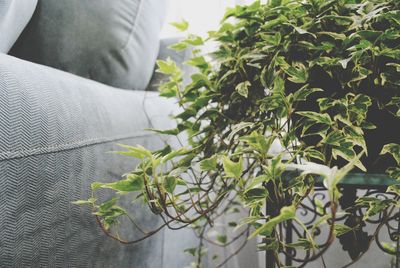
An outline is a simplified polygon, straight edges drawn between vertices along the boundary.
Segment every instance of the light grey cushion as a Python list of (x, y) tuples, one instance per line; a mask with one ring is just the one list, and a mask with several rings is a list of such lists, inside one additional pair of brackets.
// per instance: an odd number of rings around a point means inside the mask
[[(162, 263), (163, 237), (161, 233), (148, 240), (135, 245), (125, 246), (107, 237), (99, 229), (89, 209), (71, 204), (73, 200), (89, 198), (90, 183), (94, 181), (111, 181), (134, 169), (137, 163), (134, 159), (107, 153), (118, 149), (116, 143), (134, 145), (139, 144), (152, 149), (160, 149), (165, 144), (158, 136), (143, 129), (152, 127), (166, 129), (174, 127), (174, 123), (168, 116), (177, 107), (174, 102), (158, 97), (155, 92), (121, 90), (50, 68), (17, 59), (0, 53), (0, 236), (0, 267), (173, 267)], [(133, 211), (135, 218), (147, 228), (158, 225), (160, 219), (149, 213), (138, 204), (137, 210)], [(141, 234), (130, 225), (120, 228), (121, 235), (130, 238), (137, 237)], [(105, 199), (110, 194), (106, 192), (99, 196)], [(132, 203), (129, 197), (125, 202)]]
[(29, 21), (35, 9), (38, 0), (0, 0), (0, 53), (7, 53), (10, 49)]
[(165, 0), (40, 0), (33, 18), (13, 48), (11, 54), (23, 59), (50, 66), (116, 87), (130, 89), (145, 90), (151, 78), (159, 47), (159, 33), (165, 16)]

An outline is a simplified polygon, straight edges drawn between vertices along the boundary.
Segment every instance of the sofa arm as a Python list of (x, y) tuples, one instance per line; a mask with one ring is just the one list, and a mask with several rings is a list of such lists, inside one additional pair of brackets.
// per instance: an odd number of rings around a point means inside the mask
[[(132, 145), (140, 144), (151, 149), (158, 149), (165, 144), (160, 138), (143, 130), (150, 127), (163, 128), (170, 128), (174, 126), (168, 115), (176, 108), (173, 102), (158, 97), (156, 92), (132, 91), (117, 89), (47, 67), (20, 60), (0, 53), (0, 267), (162, 267), (161, 260), (153, 256), (162, 254), (162, 234), (136, 245), (126, 246), (108, 238), (101, 232), (88, 208), (71, 205), (72, 201), (89, 198), (90, 184), (94, 181), (111, 181), (134, 169), (137, 162), (130, 158), (107, 153), (118, 149), (115, 143), (122, 143)], [(158, 223), (158, 218), (144, 212), (143, 207), (135, 213), (137, 220), (149, 227)], [(131, 239), (138, 234), (132, 230), (132, 224), (120, 229), (121, 235)], [(106, 199), (111, 193), (105, 192), (99, 195)]]
[[(171, 37), (169, 38), (164, 38), (160, 40), (160, 47), (158, 57), (159, 60), (165, 60), (170, 58), (177, 63), (178, 67), (179, 67), (184, 71), (183, 82), (184, 84), (188, 84), (190, 80), (190, 75), (194, 72), (194, 68), (184, 63), (191, 57), (192, 53), (192, 49), (187, 49), (180, 51), (176, 51), (169, 48), (172, 45), (179, 42), (181, 38), (177, 37)], [(165, 75), (154, 71), (153, 76), (149, 85), (147, 89), (149, 91), (158, 91), (158, 86), (168, 80), (168, 77)]]

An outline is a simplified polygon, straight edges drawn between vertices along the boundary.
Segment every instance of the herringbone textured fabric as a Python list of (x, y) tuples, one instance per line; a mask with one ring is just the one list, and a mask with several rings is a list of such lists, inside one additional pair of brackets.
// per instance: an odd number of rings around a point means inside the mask
[[(88, 209), (70, 204), (74, 200), (87, 198), (90, 184), (94, 181), (110, 181), (133, 169), (136, 163), (128, 158), (106, 153), (117, 149), (115, 143), (140, 144), (152, 148), (158, 148), (163, 144), (158, 136), (152, 136), (142, 130), (150, 127), (167, 128), (172, 126), (168, 116), (174, 108), (173, 103), (159, 99), (156, 93), (118, 90), (53, 69), (22, 61), (12, 57), (0, 54), (0, 267), (161, 267), (162, 245), (162, 234), (133, 246), (125, 246), (108, 238), (100, 231)], [(149, 227), (158, 223), (158, 219), (138, 208), (134, 212), (137, 219)], [(131, 238), (138, 235), (128, 225), (120, 231)], [(103, 192), (103, 198), (107, 198), (109, 192)]]

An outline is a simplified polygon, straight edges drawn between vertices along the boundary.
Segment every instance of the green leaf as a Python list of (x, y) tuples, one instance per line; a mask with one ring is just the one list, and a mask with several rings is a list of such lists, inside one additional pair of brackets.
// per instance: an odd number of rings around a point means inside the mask
[(115, 206), (118, 200), (118, 198), (112, 198), (108, 200), (107, 201), (102, 203), (99, 207), (99, 212), (106, 212), (114, 206)]
[(233, 7), (230, 7), (226, 8), (226, 10), (224, 15), (221, 21), (222, 22), (223, 22), (230, 17), (235, 16), (238, 12), (239, 7), (237, 6)]
[(285, 86), (285, 81), (279, 76), (274, 79), (274, 84), (273, 91), (274, 95), (281, 97), (282, 94), (284, 94)]
[(288, 18), (282, 15), (281, 15), (276, 18), (277, 19), (268, 20), (265, 24), (261, 26), (261, 29), (268, 30), (276, 26), (284, 23), (288, 21)]
[(327, 136), (322, 142), (324, 142), (324, 143), (336, 146), (340, 146), (345, 139), (345, 138), (342, 132), (338, 130), (337, 130), (330, 132)]
[(193, 46), (199, 46), (204, 44), (204, 42), (202, 38), (203, 37), (201, 37), (197, 35), (190, 34), (184, 41), (186, 43)]
[(186, 49), (187, 49), (188, 45), (188, 43), (184, 42), (180, 42), (176, 43), (172, 45), (169, 46), (170, 49), (177, 51), (182, 51)]
[(200, 167), (202, 171), (212, 171), (216, 169), (217, 165), (217, 158), (215, 155), (209, 158), (203, 159), (203, 160), (199, 162)]
[(72, 204), (77, 205), (93, 205), (96, 201), (96, 199), (92, 198), (87, 199), (89, 200), (79, 200), (71, 202)]
[(268, 220), (268, 222), (264, 224), (250, 235), (249, 239), (254, 237), (260, 234), (267, 236), (271, 235), (276, 225), (282, 222), (295, 218), (296, 208), (296, 207), (292, 205), (293, 206), (286, 206), (281, 208), (280, 213), (279, 215), (273, 218)]
[(229, 222), (228, 225), (230, 227), (236, 227), (239, 225), (235, 222)]
[(292, 25), (292, 26), (295, 30), (296, 32), (302, 35), (305, 34), (311, 35), (312, 37), (317, 38), (315, 34), (308, 32), (308, 31), (296, 26)]
[(306, 101), (307, 97), (312, 94), (316, 92), (320, 92), (323, 91), (322, 89), (318, 88), (309, 88), (309, 85), (305, 85), (294, 93), (294, 101)]
[(338, 155), (339, 156), (346, 160), (350, 162), (353, 161), (355, 166), (365, 172), (367, 171), (365, 167), (360, 160), (354, 161), (356, 158), (356, 154), (353, 148), (352, 147), (352, 143), (350, 142), (344, 142), (339, 146), (337, 146), (332, 149), (332, 155), (334, 159), (337, 159)]
[(372, 71), (363, 67), (359, 66), (355, 66), (352, 73), (353, 77), (351, 79), (348, 83), (350, 85), (353, 83), (358, 83), (358, 82), (363, 80), (367, 78), (372, 72)]
[(274, 79), (275, 69), (274, 71), (275, 66), (275, 62), (274, 61), (267, 65), (263, 68), (263, 69), (261, 73), (261, 82), (264, 88), (270, 88), (271, 84), (273, 83)]
[(188, 148), (184, 147), (178, 149), (177, 150), (173, 150), (169, 153), (163, 157), (161, 162), (164, 163), (165, 163), (179, 156), (181, 156), (189, 154), (193, 149)]
[(271, 46), (278, 46), (281, 42), (281, 36), (280, 32), (276, 32), (276, 33), (272, 35), (270, 34), (261, 34), (261, 38), (265, 41), (266, 41), (267, 44)]
[(330, 126), (333, 123), (329, 115), (325, 113), (320, 113), (308, 111), (306, 112), (298, 112), (296, 113), (307, 118), (311, 120), (316, 123), (318, 123), (325, 124)]
[(342, 65), (343, 69), (346, 69), (348, 64), (352, 59), (351, 57), (346, 59), (340, 60), (339, 59), (339, 63)]
[(184, 252), (189, 254), (193, 256), (196, 256), (197, 248), (186, 248), (188, 249), (184, 249)]
[(316, 207), (317, 212), (322, 215), (326, 214), (324, 212), (324, 205), (322, 201), (320, 199), (316, 198), (314, 200)]
[(226, 177), (230, 177), (238, 179), (240, 179), (242, 175), (243, 171), (243, 160), (241, 157), (238, 162), (235, 162), (231, 160), (227, 157), (224, 157), (222, 161), (225, 174)]
[(137, 147), (120, 144), (118, 144), (119, 146), (124, 148), (128, 150), (129, 151), (115, 152), (116, 153), (122, 155), (128, 156), (140, 159), (143, 159), (147, 157), (152, 157), (152, 152), (143, 147), (139, 145), (135, 146)]
[(99, 188), (101, 188), (101, 187), (104, 183), (97, 182), (93, 182), (91, 185), (91, 188), (93, 191)]
[(248, 89), (251, 85), (249, 81), (244, 81), (246, 82), (242, 82), (237, 85), (235, 89), (239, 94), (246, 98), (248, 97)]
[(381, 199), (374, 197), (366, 196), (358, 199), (357, 198), (356, 204), (360, 206), (367, 207), (367, 210), (364, 215), (363, 220), (365, 220), (375, 215), (376, 215), (385, 210), (389, 207), (396, 204), (397, 202), (396, 200), (392, 199)]
[(103, 188), (107, 188), (112, 189), (119, 192), (132, 192), (141, 191), (144, 187), (144, 178), (141, 176), (133, 174), (127, 175), (127, 179), (114, 182), (110, 183), (106, 183), (101, 186)]
[(160, 157), (162, 157), (166, 155), (172, 151), (172, 149), (170, 145), (167, 145), (163, 148), (152, 152), (153, 156), (157, 158)]
[(179, 90), (176, 84), (177, 83), (172, 82), (170, 83), (166, 83), (162, 85), (159, 87), (160, 95), (160, 96), (169, 98), (172, 97), (176, 97), (178, 94), (178, 90)]
[(349, 16), (331, 15), (325, 15), (320, 18), (322, 20), (329, 19), (334, 21), (340, 24), (341, 25), (349, 25), (349, 24), (354, 22), (354, 18)]
[(396, 255), (397, 250), (396, 245), (395, 243), (381, 242), (381, 243), (383, 247), (386, 251), (386, 252), (390, 252), (391, 255)]
[(304, 250), (308, 250), (314, 248), (313, 244), (309, 241), (307, 239), (301, 238), (296, 241), (297, 242), (287, 244), (288, 247), (296, 248), (300, 248)]
[(254, 131), (249, 135), (240, 137), (240, 140), (243, 141), (248, 144), (250, 148), (259, 152), (260, 154), (265, 155), (267, 154), (272, 144), (276, 139), (276, 137), (272, 135), (268, 137), (257, 132), (258, 131)]
[(393, 184), (395, 185), (391, 185), (387, 188), (386, 192), (389, 193), (395, 193), (396, 195), (400, 195), (400, 184)]
[(256, 202), (256, 203), (261, 201), (262, 203), (267, 198), (269, 194), (267, 190), (264, 188), (251, 188), (253, 189), (249, 189), (245, 192), (244, 197), (245, 200), (248, 204)]
[(219, 234), (218, 236), (217, 234), (216, 240), (223, 245), (227, 243), (227, 237), (228, 236), (224, 235)]
[(253, 127), (254, 125), (254, 123), (250, 122), (241, 122), (241, 123), (233, 125), (232, 127), (232, 131), (229, 134), (227, 138), (229, 141), (233, 139), (237, 133), (238, 133), (242, 130)]
[(163, 185), (167, 192), (173, 194), (177, 184), (177, 178), (173, 176), (167, 176), (164, 180), (164, 181)]
[(181, 31), (186, 31), (188, 29), (189, 23), (185, 20), (184, 19), (180, 22), (173, 22), (169, 24), (173, 26), (176, 28)]
[(306, 83), (308, 79), (308, 73), (306, 67), (301, 62), (293, 63), (293, 66), (289, 65), (284, 59), (283, 57), (277, 57), (276, 61), (285, 73), (289, 75), (288, 79), (293, 82), (296, 83)]
[(323, 35), (327, 35), (337, 40), (342, 40), (346, 39), (346, 35), (341, 33), (331, 32), (319, 32), (316, 34)]
[(203, 56), (197, 56), (199, 57), (194, 57), (189, 59), (186, 63), (186, 64), (199, 68), (201, 70), (205, 71), (209, 69), (209, 64), (205, 59)]
[(386, 173), (392, 178), (396, 180), (400, 181), (400, 167), (391, 167), (386, 170)]
[(282, 155), (279, 154), (271, 159), (269, 165), (263, 167), (265, 175), (267, 175), (270, 180), (274, 180), (274, 181), (278, 180), (285, 170), (286, 168), (284, 164), (282, 162)]
[(149, 129), (147, 130), (152, 131), (160, 134), (167, 135), (171, 135), (175, 136), (179, 134), (181, 132), (178, 128), (174, 128), (174, 129), (161, 130), (155, 129)]
[(280, 6), (282, 4), (282, 0), (272, 0), (267, 2), (269, 3), (269, 4), (272, 8)]
[(381, 155), (388, 154), (392, 155), (393, 157), (400, 166), (400, 145), (398, 144), (390, 143), (392, 144), (387, 144), (385, 145), (380, 153)]
[(308, 79), (308, 73), (306, 67), (301, 63), (297, 63), (292, 67), (284, 71), (290, 76), (288, 79), (293, 82), (296, 83), (306, 83)]
[(169, 75), (176, 74), (174, 73), (180, 72), (180, 70), (174, 61), (173, 61), (169, 58), (166, 60), (157, 60), (156, 63), (158, 67), (157, 72)]
[(382, 32), (380, 31), (362, 30), (355, 33), (358, 36), (371, 42), (375, 42), (377, 38), (381, 36), (382, 34)]
[(311, 148), (307, 148), (305, 151), (305, 155), (310, 158), (312, 159), (316, 159), (321, 161), (324, 162), (325, 160), (325, 155), (319, 151), (315, 149)]
[(336, 236), (340, 236), (348, 232), (353, 230), (353, 229), (343, 224), (335, 223), (334, 226), (334, 232)]
[(249, 185), (246, 185), (246, 188), (245, 193), (257, 186), (263, 183), (266, 183), (272, 179), (269, 176), (265, 175), (261, 175), (252, 179)]

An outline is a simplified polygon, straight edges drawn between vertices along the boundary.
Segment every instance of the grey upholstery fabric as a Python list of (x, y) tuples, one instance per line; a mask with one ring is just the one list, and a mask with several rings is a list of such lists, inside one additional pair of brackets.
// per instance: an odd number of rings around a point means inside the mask
[(0, 0), (0, 53), (7, 53), (10, 49), (29, 21), (35, 9), (38, 0)]
[[(142, 130), (149, 127), (168, 128), (173, 126), (168, 116), (176, 107), (174, 103), (160, 98), (152, 92), (127, 91), (113, 88), (47, 67), (23, 61), (10, 56), (0, 54), (0, 236), (0, 267), (161, 267), (163, 252), (163, 234), (157, 235), (136, 245), (126, 246), (112, 240), (104, 235), (96, 224), (88, 209), (70, 204), (74, 200), (88, 198), (90, 182), (96, 181), (109, 181), (133, 169), (137, 162), (128, 158), (106, 153), (116, 149), (116, 143), (137, 144), (156, 149), (163, 145), (162, 139)], [(139, 209), (134, 211), (136, 218), (149, 227), (157, 224), (159, 219)], [(130, 238), (139, 235), (131, 230), (133, 226), (129, 225), (121, 229), (122, 234)], [(109, 192), (103, 192), (103, 198), (107, 198)]]
[(96, 0), (95, 4), (90, 0), (40, 0), (31, 21), (13, 48), (11, 54), (17, 57), (56, 68), (113, 86), (128, 89), (144, 90), (150, 81), (159, 46), (159, 33), (163, 22), (165, 10), (165, 0)]

